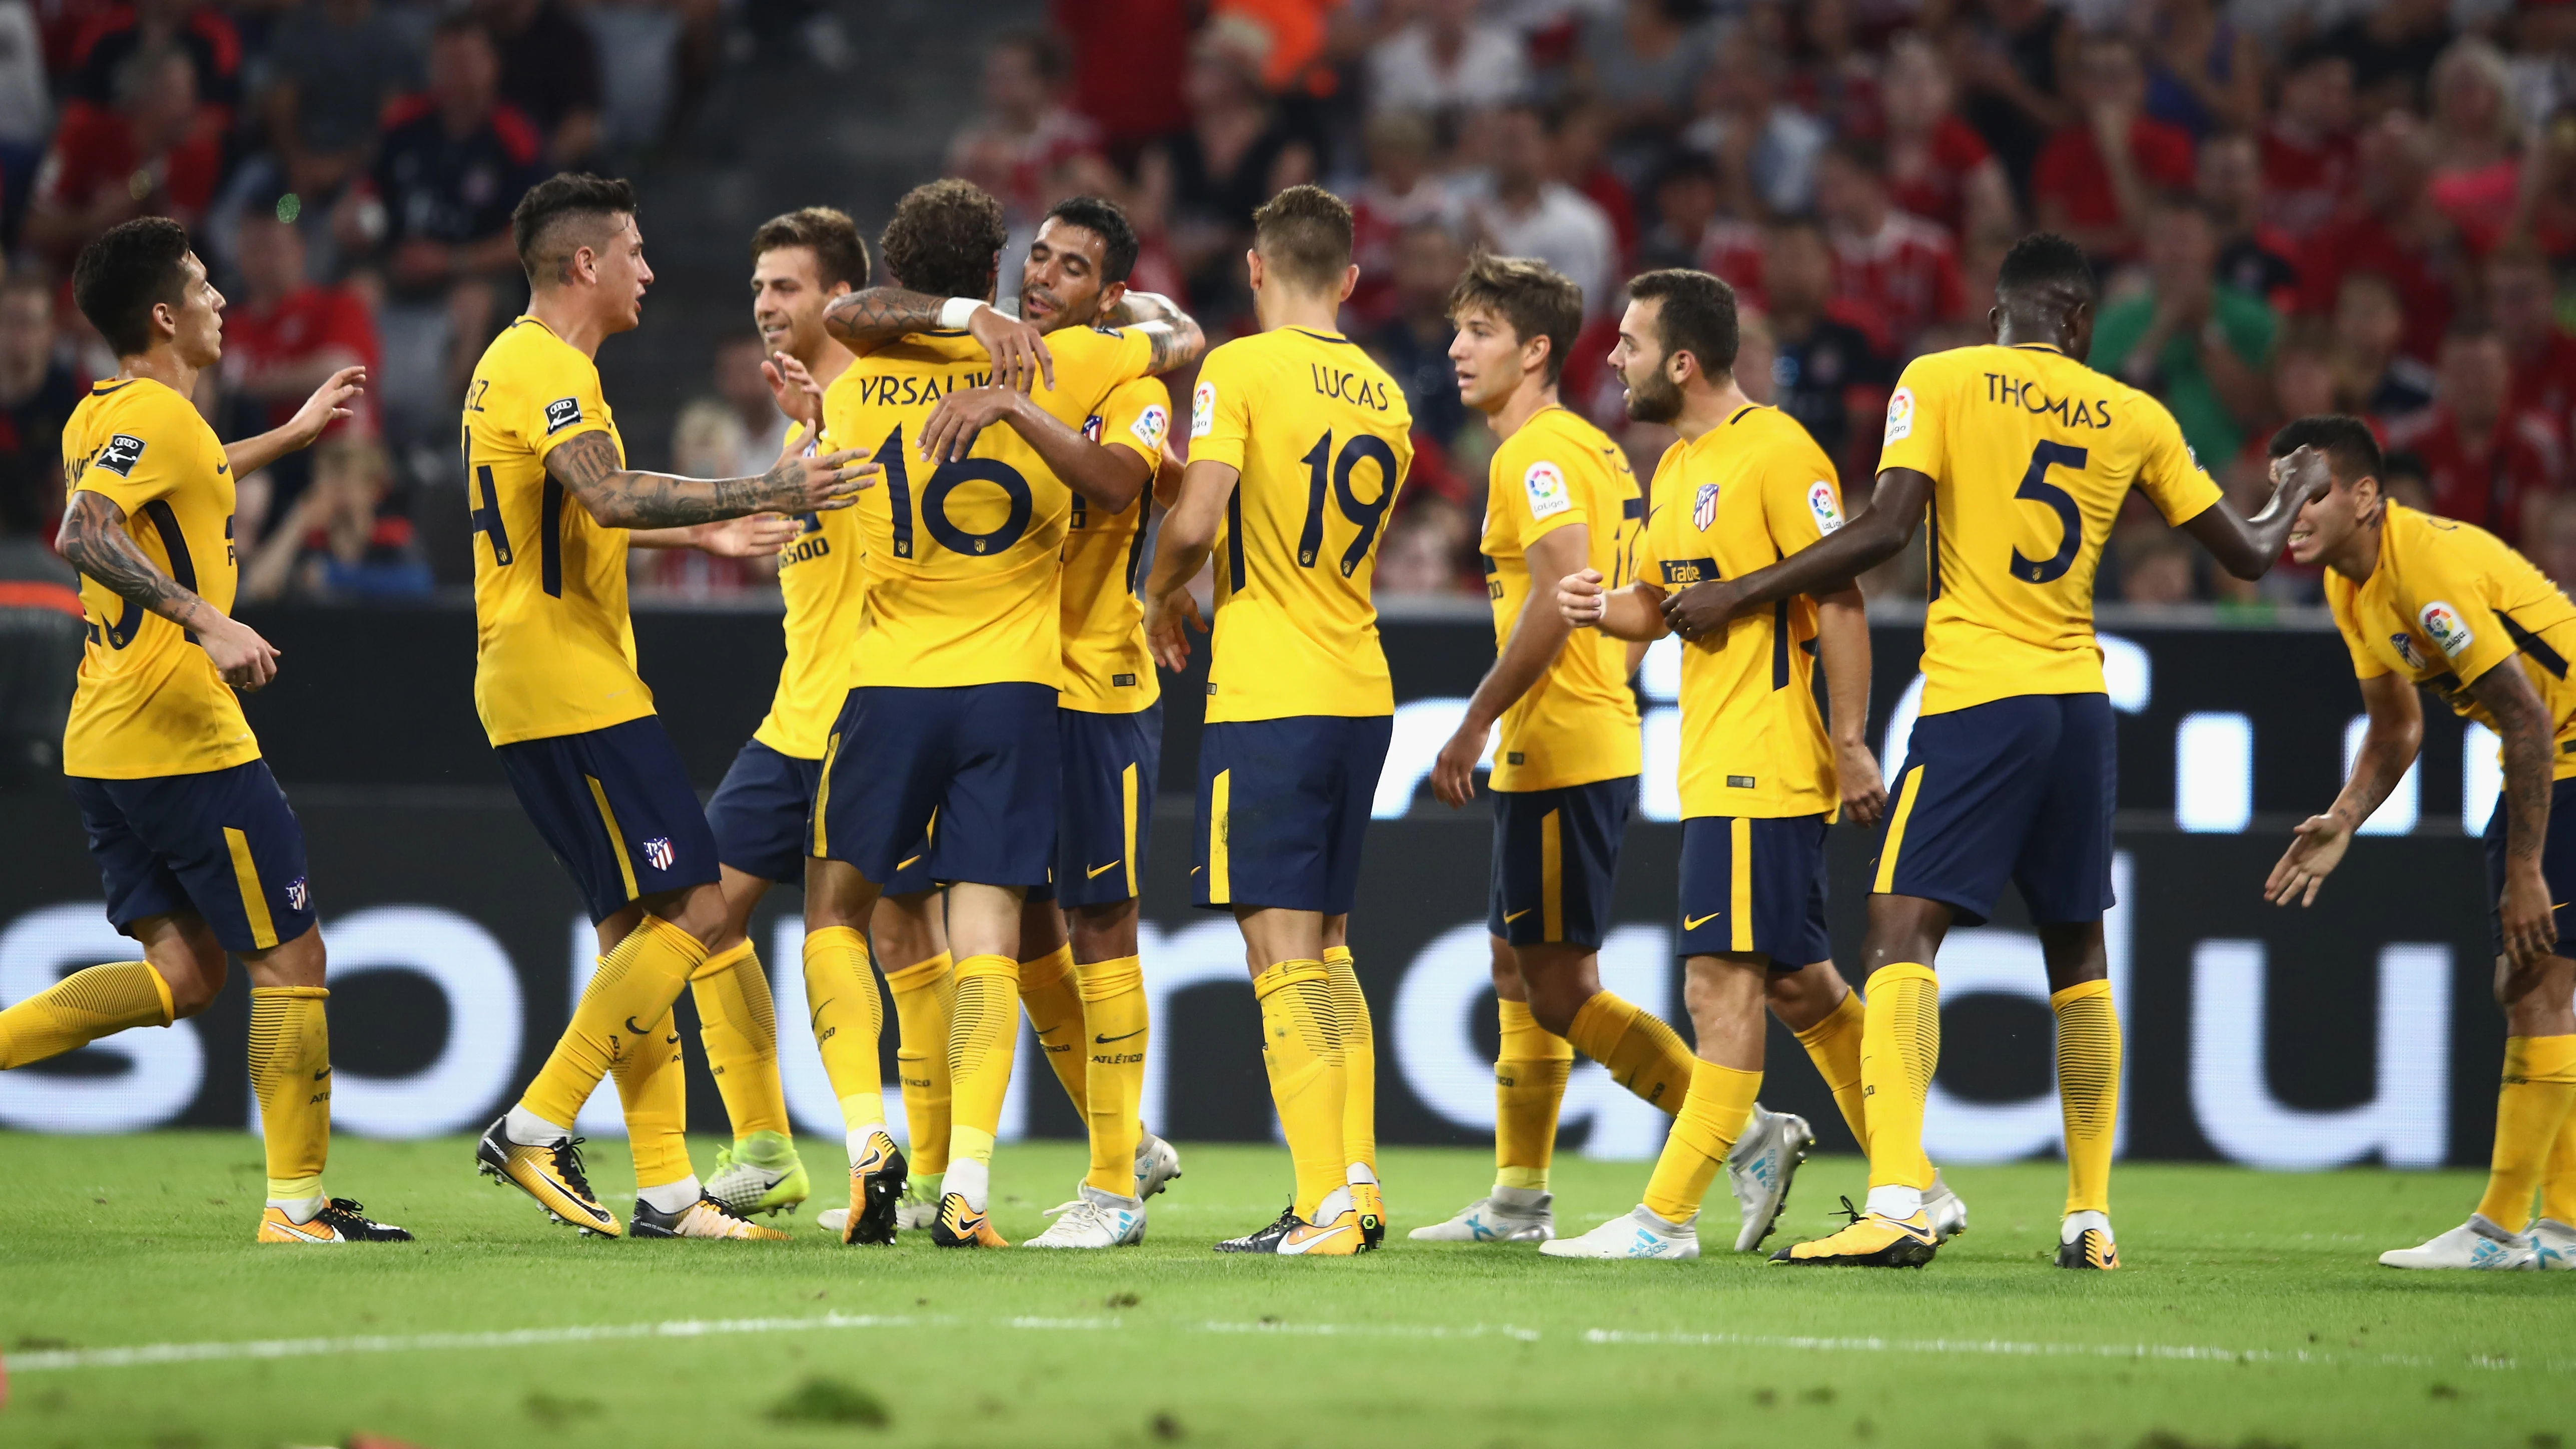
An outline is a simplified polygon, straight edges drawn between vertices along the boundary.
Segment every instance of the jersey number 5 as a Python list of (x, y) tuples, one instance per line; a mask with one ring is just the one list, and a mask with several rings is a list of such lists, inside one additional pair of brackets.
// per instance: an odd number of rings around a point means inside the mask
[[(922, 525), (941, 546), (961, 555), (987, 557), (1005, 552), (1024, 535), (1033, 515), (1033, 494), (1027, 482), (1017, 470), (996, 460), (970, 457), (941, 464), (924, 484), (920, 501)], [(890, 508), (893, 551), (898, 558), (915, 558), (912, 488), (907, 471), (901, 426), (893, 429), (872, 459), (882, 467)], [(966, 532), (951, 521), (946, 512), (947, 499), (962, 484), (981, 481), (1001, 488), (1010, 508), (1003, 524), (989, 533)]]
[(2064, 490), (2046, 481), (2046, 471), (2052, 464), (2082, 471), (2090, 455), (2085, 448), (2044, 440), (2035, 445), (2029, 466), (2015, 495), (2016, 499), (2045, 503), (2055, 511), (2061, 524), (2061, 537), (2056, 553), (2044, 560), (2031, 560), (2016, 547), (2011, 560), (2012, 576), (2036, 585), (2052, 582), (2069, 572), (2083, 541), (2083, 520), (2075, 499)]
[[(1347, 578), (1367, 557), (1398, 484), (1394, 452), (1385, 440), (1373, 434), (1359, 433), (1347, 439), (1335, 457), (1330, 432), (1325, 433), (1301, 460), (1309, 466), (1308, 504), (1298, 549), (1299, 566), (1312, 569), (1323, 544), (1325, 498), (1328, 480), (1340, 512), (1359, 530), (1340, 560), (1340, 572)], [(1352, 485), (1354, 469), (1363, 459), (1376, 461), (1381, 472), (1378, 497), (1365, 503), (1358, 499)]]

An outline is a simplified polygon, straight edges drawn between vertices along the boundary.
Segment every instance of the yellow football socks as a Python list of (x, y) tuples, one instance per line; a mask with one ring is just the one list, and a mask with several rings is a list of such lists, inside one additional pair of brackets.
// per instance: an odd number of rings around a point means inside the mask
[[(1020, 1010), (1017, 999), (1018, 963), (1008, 955), (969, 955), (955, 964), (955, 1000), (947, 1047), (952, 1090), (952, 1115), (946, 1189), (965, 1192), (970, 1206), (981, 1212), (986, 1206), (983, 1187), (1014, 1062)], [(970, 1163), (975, 1171), (962, 1177), (958, 1169)]]
[(1080, 1116), (1088, 1117), (1086, 1086), (1087, 1065), (1084, 1002), (1070, 944), (1062, 945), (1046, 957), (1017, 963), (1019, 999), (1051, 1068)]
[(610, 1068), (620, 1100), (639, 1191), (682, 1182), (694, 1175), (686, 1141), (686, 1088), (682, 1049), (674, 1018), (667, 1007), (644, 1037), (625, 1036)]
[(1330, 975), (1322, 962), (1309, 959), (1275, 963), (1253, 980), (1262, 1020), (1265, 1068), (1295, 1169), (1295, 1211), (1309, 1222), (1325, 1198), (1346, 1185), (1344, 1122), (1348, 1071), (1332, 998)]
[(1606, 1067), (1614, 1081), (1650, 1104), (1670, 1113), (1677, 1111), (1694, 1075), (1692, 1054), (1668, 1024), (1605, 989), (1588, 998), (1572, 1019), (1567, 1035), (1574, 1046)]
[(1544, 1192), (1549, 1184), (1552, 1151), (1562, 1099), (1574, 1060), (1573, 1044), (1538, 1025), (1525, 1001), (1502, 1000), (1498, 1002), (1501, 1033), (1496, 1065), (1496, 1186)]
[(1854, 1140), (1866, 1151), (1868, 1140), (1861, 1076), (1864, 1006), (1860, 993), (1847, 991), (1834, 1010), (1816, 1024), (1794, 1033), (1826, 1084)]
[(701, 1024), (700, 1039), (710, 1069), (724, 1101), (735, 1140), (763, 1131), (792, 1135), (779, 1069), (775, 1008), (765, 971), (749, 939), (710, 958), (693, 979), (692, 993)]
[(1651, 1175), (1643, 1200), (1648, 1209), (1669, 1222), (1686, 1223), (1698, 1212), (1709, 1185), (1747, 1123), (1763, 1077), (1759, 1070), (1745, 1071), (1697, 1059), (1687, 1092)]
[(880, 1053), (882, 1006), (865, 939), (855, 927), (833, 926), (807, 932), (803, 947), (803, 968), (812, 1030), (847, 1129), (853, 1132), (882, 1123), (884, 1113)]
[(1371, 1013), (1356, 976), (1353, 954), (1345, 945), (1325, 948), (1322, 961), (1327, 971), (1335, 1018), (1341, 1034), (1345, 1064), (1344, 1130), (1346, 1168), (1365, 1170), (1366, 1175), (1350, 1174), (1351, 1182), (1376, 1182), (1374, 1035)]
[(2576, 1106), (2572, 1106), (2568, 1118), (2563, 1121), (2549, 1149), (2540, 1190), (2540, 1216), (2562, 1224), (2576, 1225)]
[(1089, 1041), (1082, 1047), (1087, 1058), (1086, 1116), (1091, 1157), (1085, 1181), (1096, 1189), (1129, 1198), (1136, 1194), (1135, 1155), (1142, 1129), (1139, 1114), (1150, 1034), (1147, 1001), (1139, 958), (1129, 956), (1080, 966), (1079, 985)]
[(944, 952), (886, 975), (898, 1019), (899, 1041), (896, 1055), (903, 1105), (908, 1124), (910, 1171), (917, 1176), (936, 1177), (945, 1172), (951, 1126), (951, 1086), (948, 1068), (947, 1045), (955, 991), (951, 954)]
[(0, 1070), (24, 1066), (79, 1048), (92, 1041), (137, 1026), (169, 1026), (176, 1017), (168, 984), (145, 961), (100, 964), (74, 973), (49, 988), (0, 1012)]
[(2049, 997), (2057, 1020), (2057, 1071), (2069, 1181), (2065, 1212), (2109, 1212), (2108, 1187), (2120, 1088), (2122, 1045), (2118, 1016), (2107, 979), (2078, 983)]
[(326, 1007), (329, 991), (321, 987), (252, 987), (247, 1071), (261, 1114), (269, 1200), (277, 1204), (308, 1203), (322, 1196), (322, 1176), (328, 1155), (332, 1085)]
[(1929, 1189), (1933, 1175), (1922, 1148), (1925, 1099), (1938, 1061), (1940, 1033), (1937, 979), (1927, 965), (1897, 962), (1874, 971), (1867, 982), (1861, 1069), (1867, 1108), (1870, 1185)]
[(2557, 1138), (2561, 1135), (2576, 1097), (2576, 1034), (2541, 1037), (2507, 1037), (2490, 1175), (2478, 1212), (2506, 1231), (2519, 1233), (2528, 1226), (2534, 1197)]
[(708, 956), (700, 941), (670, 922), (650, 914), (602, 960), (561, 1037), (519, 1104), (523, 1110), (546, 1122), (570, 1125), (615, 1058), (628, 1020), (660, 1023)]

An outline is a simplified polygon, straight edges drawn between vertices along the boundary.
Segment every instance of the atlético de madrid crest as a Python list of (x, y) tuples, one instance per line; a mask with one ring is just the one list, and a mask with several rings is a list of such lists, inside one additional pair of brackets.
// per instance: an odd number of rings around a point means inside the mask
[(1706, 532), (1712, 524), (1719, 495), (1719, 485), (1715, 483), (1702, 483), (1697, 490), (1692, 512), (1693, 527), (1697, 531)]

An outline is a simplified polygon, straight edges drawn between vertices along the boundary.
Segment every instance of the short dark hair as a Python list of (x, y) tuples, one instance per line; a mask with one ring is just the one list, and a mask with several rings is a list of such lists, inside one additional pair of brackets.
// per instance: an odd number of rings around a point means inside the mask
[(826, 289), (844, 283), (854, 289), (867, 287), (871, 276), (870, 251), (852, 219), (845, 212), (830, 207), (810, 206), (771, 218), (756, 230), (750, 243), (753, 260), (772, 250), (803, 247), (815, 257), (818, 282)]
[(479, 38), (488, 46), (498, 49), (490, 28), (480, 17), (470, 11), (458, 10), (449, 13), (437, 21), (431, 32), (431, 40), (468, 37)]
[(1677, 268), (1645, 272), (1628, 283), (1631, 300), (1660, 302), (1657, 337), (1667, 353), (1688, 352), (1698, 360), (1701, 370), (1713, 378), (1732, 374), (1740, 341), (1737, 295), (1729, 283), (1702, 271)]
[(2294, 419), (2275, 432), (2267, 444), (2267, 456), (2279, 460), (2302, 446), (2310, 446), (2325, 454), (2338, 482), (2346, 485), (2362, 477), (2382, 477), (2387, 464), (2377, 438), (2366, 423), (2350, 415), (2324, 414)]
[(147, 216), (118, 224), (88, 243), (77, 256), (72, 287), (77, 306), (119, 357), (145, 353), (153, 341), (151, 314), (156, 305), (182, 306), (187, 277), (183, 261), (191, 250), (187, 230), (175, 220)]
[(513, 243), (531, 286), (566, 280), (574, 249), (585, 242), (568, 234), (577, 229), (596, 226), (617, 215), (635, 216), (638, 207), (634, 188), (628, 180), (603, 178), (589, 173), (561, 172), (534, 185), (517, 203), (511, 215)]
[(2088, 299), (2093, 295), (2095, 284), (2091, 263), (2080, 246), (2062, 235), (2042, 231), (2024, 237), (2010, 248), (1998, 267), (1996, 286), (1998, 298), (2021, 297), (2052, 289), (2070, 290)]
[(1051, 85), (1061, 82), (1069, 70), (1069, 57), (1064, 42), (1048, 29), (1032, 27), (1013, 31), (1000, 38), (995, 49), (1018, 49), (1026, 55), (1039, 78)]
[(1255, 246), (1268, 266), (1283, 272), (1290, 281), (1311, 288), (1337, 288), (1350, 262), (1353, 245), (1353, 213), (1346, 202), (1321, 187), (1302, 183), (1282, 190), (1254, 212)]
[(997, 256), (1009, 239), (1000, 201), (971, 182), (950, 178), (919, 185), (902, 198), (880, 238), (880, 250), (894, 280), (907, 289), (939, 296), (983, 298), (992, 290)]
[(1448, 298), (1446, 312), (1453, 320), (1470, 307), (1487, 311), (1507, 322), (1522, 345), (1543, 336), (1550, 344), (1545, 364), (1545, 381), (1555, 386), (1583, 322), (1583, 294), (1579, 285), (1544, 262), (1527, 258), (1499, 257), (1480, 251), (1471, 256)]
[(1825, 154), (1835, 157), (1870, 176), (1884, 180), (1887, 173), (1887, 154), (1884, 143), (1870, 136), (1846, 135), (1837, 138), (1827, 146)]
[(1047, 213), (1047, 217), (1091, 232), (1102, 240), (1103, 251), (1101, 281), (1105, 284), (1127, 281), (1139, 253), (1139, 240), (1124, 210), (1112, 201), (1092, 196), (1075, 196), (1057, 202)]
[(1701, 181), (1713, 185), (1721, 184), (1721, 173), (1712, 159), (1703, 152), (1683, 149), (1669, 158), (1654, 172), (1650, 187), (1650, 194), (1676, 182), (1685, 181)]
[(1821, 245), (1830, 245), (1825, 226), (1821, 219), (1810, 213), (1790, 212), (1776, 215), (1767, 226), (1768, 235), (1775, 237), (1796, 233), (1812, 234)]

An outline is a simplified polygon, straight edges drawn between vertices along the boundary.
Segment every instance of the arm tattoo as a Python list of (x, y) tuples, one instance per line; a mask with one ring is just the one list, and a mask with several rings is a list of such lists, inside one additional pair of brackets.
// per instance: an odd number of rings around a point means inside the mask
[(58, 551), (83, 574), (100, 582), (117, 595), (184, 627), (204, 600), (168, 576), (146, 556), (123, 526), (127, 515), (112, 501), (95, 492), (76, 491), (70, 501), (58, 535)]
[(827, 307), (824, 318), (827, 330), (835, 339), (852, 344), (880, 344), (910, 333), (936, 329), (946, 299), (893, 287), (873, 287), (837, 298)]
[(800, 512), (806, 508), (801, 458), (785, 458), (761, 476), (714, 480), (691, 479), (621, 468), (614, 445), (604, 432), (590, 432), (569, 439), (547, 455), (546, 469), (580, 499), (588, 511), (605, 526), (628, 528), (686, 527), (769, 511)]
[(1196, 360), (1205, 350), (1204, 334), (1194, 320), (1183, 315), (1168, 321), (1156, 321), (1138, 326), (1150, 343), (1149, 373), (1161, 375)]
[(2470, 683), (2469, 690), (2495, 719), (2503, 745), (2508, 856), (2517, 860), (2539, 860), (2546, 834), (2553, 786), (2553, 732), (2551, 719), (2516, 658), (2510, 658)]

